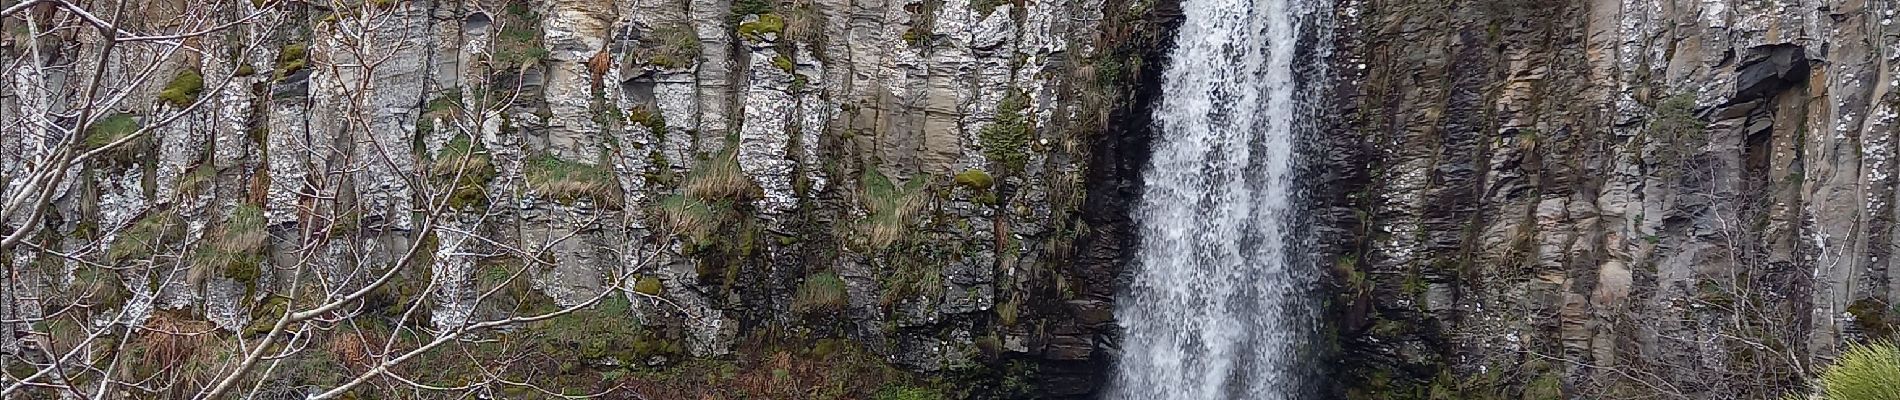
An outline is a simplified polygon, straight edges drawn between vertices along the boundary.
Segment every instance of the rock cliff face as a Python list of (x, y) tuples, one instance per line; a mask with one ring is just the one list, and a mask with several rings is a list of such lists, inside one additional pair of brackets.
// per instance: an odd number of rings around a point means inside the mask
[(1776, 398), (1825, 365), (1847, 342), (1891, 336), (1900, 298), (1900, 268), (1893, 268), (1895, 204), (1896, 43), (1892, 3), (1857, 1), (1354, 1), (1343, 9), (1340, 95), (1343, 137), (1316, 162), (1342, 169), (1314, 206), (1341, 216), (1354, 239), (1333, 257), (1340, 283), (1335, 302), (1344, 354), (1338, 394), (1351, 398)]
[[(36, 134), (34, 117), (86, 108), (76, 103), (94, 77), (110, 84), (152, 75), (82, 134), (84, 146), (99, 146), (145, 126), (152, 132), (82, 167), (56, 193), (37, 239), (8, 257), (10, 277), (8, 316), (56, 315), (72, 288), (105, 285), (114, 298), (72, 318), (97, 320), (125, 308), (129, 326), (159, 319), (210, 322), (228, 334), (259, 335), (303, 290), (332, 298), (392, 277), (347, 315), (402, 329), (448, 330), (480, 320), (599, 301), (626, 306), (593, 316), (634, 328), (644, 347), (582, 360), (584, 364), (669, 366), (843, 340), (903, 370), (965, 379), (946, 386), (995, 395), (1087, 396), (1099, 386), (1113, 336), (1112, 301), (1130, 230), (1125, 208), (1144, 149), (1144, 88), (1166, 38), (1167, 4), (1130, 0), (1023, 1), (513, 0), (457, 2), (376, 0), (365, 2), (162, 3), (136, 15), (98, 12), (153, 33), (176, 33), (195, 17), (247, 23), (183, 42), (130, 43), (92, 71), (100, 41), (40, 42), (21, 26), (31, 18), (43, 29), (63, 13), (49, 5), (9, 17), (8, 60), (68, 68), (12, 69), (1, 111), (0, 162), (8, 176), (19, 178), (62, 136)], [(49, 324), (8, 324), (9, 352), (30, 350)]]

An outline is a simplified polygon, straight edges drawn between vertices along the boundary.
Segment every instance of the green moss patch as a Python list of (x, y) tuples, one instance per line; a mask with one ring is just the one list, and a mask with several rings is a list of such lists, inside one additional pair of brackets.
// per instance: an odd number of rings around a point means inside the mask
[(757, 20), (740, 24), (738, 28), (738, 33), (744, 38), (757, 41), (764, 40), (766, 34), (771, 34), (776, 35), (782, 33), (785, 27), (785, 22), (782, 17), (774, 13), (767, 13), (765, 14), (759, 14)]
[(199, 98), (205, 88), (203, 78), (196, 69), (188, 69), (181, 72), (166, 84), (159, 94), (159, 98), (166, 103), (178, 108), (183, 108), (189, 106)]

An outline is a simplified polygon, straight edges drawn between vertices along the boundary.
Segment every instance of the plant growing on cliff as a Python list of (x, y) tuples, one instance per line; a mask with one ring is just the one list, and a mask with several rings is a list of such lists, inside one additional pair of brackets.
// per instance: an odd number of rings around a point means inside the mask
[(1022, 91), (1012, 89), (997, 105), (995, 119), (979, 132), (979, 142), (982, 152), (989, 161), (1001, 167), (1006, 174), (1022, 172), (1027, 162), (1030, 144), (1034, 134), (1030, 119), (1025, 113), (1029, 106), (1029, 97)]
[(163, 89), (158, 95), (160, 99), (176, 108), (185, 108), (197, 100), (204, 90), (204, 79), (196, 69), (186, 69), (174, 77)]
[(263, 252), (268, 236), (265, 226), (265, 218), (262, 208), (252, 204), (241, 204), (234, 208), (223, 222), (215, 226), (207, 236), (206, 241), (200, 244), (192, 259), (193, 269), (189, 282), (201, 282), (205, 277), (214, 272), (223, 277), (253, 285), (261, 274), (261, 266), (264, 261)]
[(652, 65), (668, 69), (679, 69), (688, 67), (697, 62), (702, 50), (700, 40), (692, 26), (684, 23), (677, 23), (659, 26), (648, 32), (641, 42), (641, 46), (636, 51), (636, 58), (645, 60)]
[(1850, 346), (1833, 365), (1827, 367), (1819, 379), (1819, 392), (1825, 400), (1883, 400), (1900, 399), (1900, 346), (1892, 342), (1876, 342)]
[(436, 185), (444, 188), (448, 197), (447, 206), (456, 209), (464, 209), (486, 205), (488, 199), (486, 186), (497, 174), (489, 154), (484, 145), (465, 134), (456, 136), (448, 142), (433, 156), (428, 168), (428, 172), (432, 182)]
[(929, 196), (923, 178), (914, 178), (901, 187), (897, 185), (875, 168), (867, 166), (861, 179), (860, 195), (867, 214), (860, 224), (860, 231), (866, 244), (872, 249), (884, 249), (901, 240), (908, 234), (912, 221), (925, 208)]
[(845, 283), (836, 273), (828, 272), (822, 272), (808, 276), (804, 282), (800, 284), (795, 294), (792, 307), (795, 311), (803, 313), (836, 311), (844, 308), (848, 304)]
[(571, 204), (580, 200), (588, 200), (601, 207), (609, 209), (618, 209), (621, 205), (621, 189), (614, 173), (608, 166), (567, 160), (545, 153), (524, 161), (523, 169), (530, 188), (544, 196)]

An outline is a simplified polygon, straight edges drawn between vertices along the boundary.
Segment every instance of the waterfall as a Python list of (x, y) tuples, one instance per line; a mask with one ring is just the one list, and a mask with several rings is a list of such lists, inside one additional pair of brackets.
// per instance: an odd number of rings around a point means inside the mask
[(1297, 242), (1287, 236), (1296, 212), (1295, 150), (1307, 125), (1308, 103), (1317, 97), (1298, 80), (1322, 80), (1323, 68), (1296, 65), (1297, 54), (1326, 55), (1323, 39), (1302, 49), (1300, 37), (1324, 39), (1325, 0), (1183, 0), (1184, 17), (1162, 81), (1162, 94), (1154, 111), (1155, 133), (1151, 158), (1143, 173), (1145, 185), (1135, 217), (1140, 225), (1141, 240), (1131, 282), (1118, 303), (1117, 317), (1124, 327), (1123, 351), (1110, 399), (1143, 400), (1174, 399), (1283, 399), (1303, 397), (1303, 374), (1309, 372), (1299, 355), (1315, 326), (1314, 301), (1303, 298), (1318, 272), (1301, 272), (1291, 256)]

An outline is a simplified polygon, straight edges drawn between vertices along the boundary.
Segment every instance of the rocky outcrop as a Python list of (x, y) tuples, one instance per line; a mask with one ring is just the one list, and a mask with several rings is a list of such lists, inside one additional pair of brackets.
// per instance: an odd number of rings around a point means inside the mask
[[(156, 125), (195, 101), (201, 103), (113, 162), (87, 166), (59, 197), (43, 245), (125, 269), (126, 281), (157, 280), (158, 286), (124, 285), (133, 294), (164, 299), (129, 323), (160, 312), (204, 317), (231, 334), (251, 334), (298, 289), (337, 296), (395, 275), (362, 304), (362, 315), (439, 330), (546, 305), (581, 305), (606, 290), (632, 302), (620, 318), (683, 350), (668, 356), (714, 359), (751, 351), (740, 344), (784, 337), (847, 339), (910, 371), (993, 381), (1034, 375), (1018, 396), (1083, 397), (1096, 390), (1115, 339), (1112, 300), (1132, 229), (1125, 213), (1145, 147), (1145, 104), (1168, 27), (1170, 2), (837, 1), (649, 0), (616, 3), (550, 0), (478, 2), (370, 1), (341, 8), (306, 2), (243, 2), (226, 11), (258, 20), (232, 30), (230, 43), (255, 43), (189, 57), (162, 58), (160, 77), (192, 71), (208, 89), (177, 102), (161, 86), (135, 90), (121, 112), (132, 125)], [(5, 106), (8, 122), (63, 100), (76, 85), (13, 75)], [(239, 227), (269, 238), (245, 249), (262, 255), (240, 267), (166, 256), (216, 250)], [(93, 268), (72, 263), (16, 282), (20, 293), (59, 293)], [(9, 127), (0, 140), (8, 172), (39, 150)], [(843, 304), (811, 304), (804, 293), (842, 284)], [(11, 257), (15, 266), (55, 262), (51, 254), (30, 251)], [(606, 361), (618, 363), (679, 364), (676, 359)], [(192, 274), (190, 281), (157, 278), (173, 271)], [(40, 313), (32, 301), (9, 315)], [(106, 71), (138, 71), (129, 63)]]
[(1847, 343), (1887, 336), (1899, 297), (1888, 255), (1893, 252), (1892, 72), (1890, 5), (1867, 2), (1610, 1), (1555, 2), (1529, 0), (1432, 5), (1374, 1), (1345, 6), (1344, 64), (1363, 66), (1337, 82), (1352, 143), (1333, 146), (1359, 162), (1333, 162), (1370, 178), (1338, 182), (1358, 215), (1341, 226), (1358, 231), (1348, 251), (1333, 253), (1341, 292), (1335, 308), (1345, 355), (1337, 394), (1352, 398), (1777, 398), (1802, 383)]

